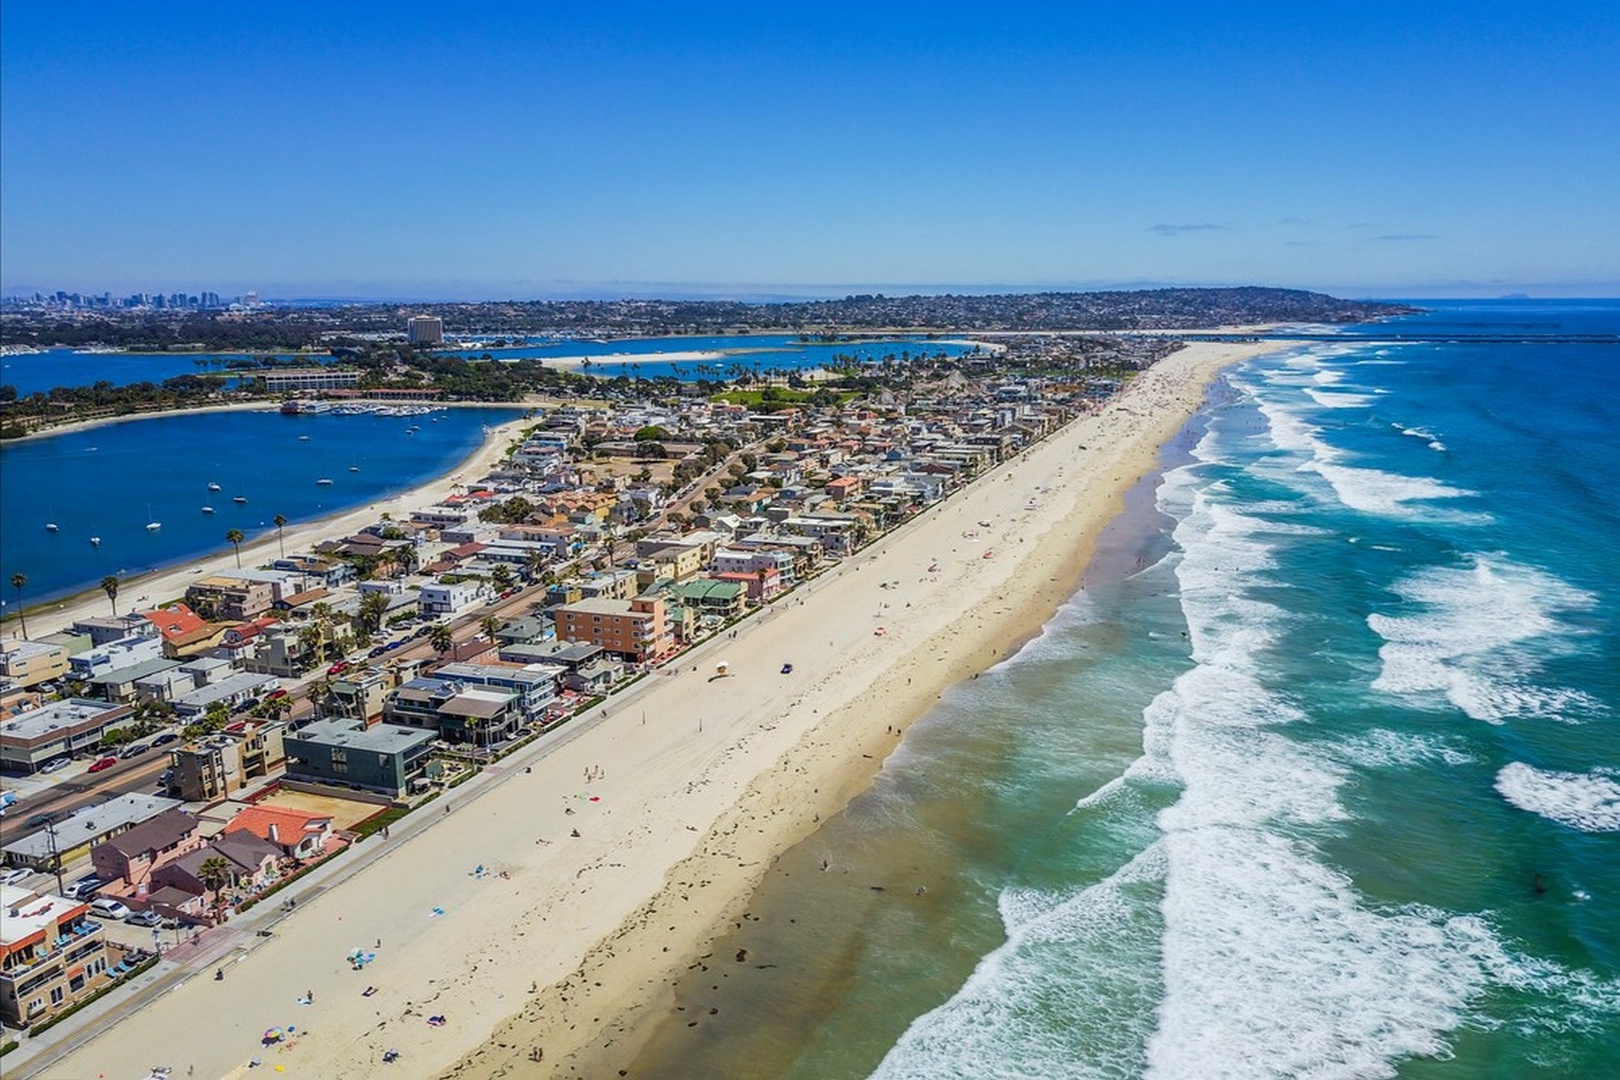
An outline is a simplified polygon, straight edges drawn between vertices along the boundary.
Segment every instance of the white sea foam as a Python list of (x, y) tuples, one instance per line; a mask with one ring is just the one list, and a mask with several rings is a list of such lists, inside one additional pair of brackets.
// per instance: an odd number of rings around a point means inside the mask
[(1367, 625), (1385, 641), (1379, 651), (1382, 668), (1372, 688), (1402, 695), (1440, 694), (1470, 717), (1496, 724), (1518, 716), (1575, 721), (1601, 706), (1584, 692), (1540, 685), (1534, 681), (1543, 653), (1572, 648), (1580, 633), (1560, 615), (1591, 607), (1595, 598), (1542, 571), (1514, 565), (1505, 560), (1476, 557), (1465, 567), (1430, 568), (1405, 580), (1394, 588), (1413, 611), (1399, 615), (1369, 614)]
[(1301, 466), (1301, 471), (1318, 473), (1329, 483), (1338, 499), (1346, 506), (1359, 511), (1387, 516), (1442, 516), (1453, 522), (1487, 524), (1492, 520), (1488, 514), (1439, 511), (1435, 508), (1411, 505), (1431, 501), (1472, 497), (1475, 492), (1449, 486), (1431, 478), (1409, 476), (1368, 468), (1343, 465), (1321, 458)]
[(1428, 447), (1439, 452), (1445, 452), (1448, 448), (1432, 432), (1420, 427), (1404, 427), (1399, 424), (1392, 424), (1404, 435), (1425, 440)]
[(1030, 1077), (1117, 1078), (1135, 1073), (1151, 1024), (1153, 1004), (1159, 994), (1159, 972), (1144, 954), (1158, 935), (1158, 913), (1139, 894), (1154, 889), (1163, 876), (1164, 854), (1153, 844), (1107, 880), (1071, 895), (1039, 897), (1010, 893), (1000, 898), (1009, 940), (982, 960), (959, 992), (947, 1003), (915, 1020), (872, 1074), (882, 1080), (939, 1080), (944, 1077), (1026, 1080)]
[[(1358, 1078), (1394, 1076), (1403, 1058), (1448, 1055), (1450, 1032), (1473, 1018), (1468, 1004), (1491, 985), (1503, 983), (1555, 993), (1580, 979), (1551, 967), (1531, 968), (1512, 958), (1482, 920), (1423, 907), (1373, 908), (1343, 874), (1326, 865), (1310, 839), (1313, 830), (1346, 814), (1337, 797), (1345, 766), (1285, 735), (1303, 716), (1264, 685), (1267, 639), (1284, 616), (1242, 595), (1266, 561), (1253, 549), (1264, 526), (1194, 494), (1175, 536), (1185, 553), (1178, 572), (1197, 665), (1147, 710), (1150, 752), (1162, 747), (1186, 786), (1181, 800), (1158, 816), (1167, 858), (1163, 944), (1164, 996), (1148, 1051), (1148, 1076), (1158, 1078)], [(1357, 749), (1392, 753), (1391, 740), (1374, 737)], [(1445, 753), (1444, 745), (1426, 741), (1418, 753)], [(1613, 1002), (1613, 987), (1598, 987)]]
[(1372, 395), (1335, 391), (1305, 390), (1306, 394), (1319, 405), (1326, 408), (1359, 408), (1369, 406), (1376, 398)]
[(1416, 905), (1375, 906), (1323, 858), (1313, 839), (1346, 813), (1338, 797), (1347, 769), (1377, 757), (1392, 764), (1467, 760), (1444, 740), (1377, 732), (1336, 746), (1304, 746), (1286, 735), (1310, 718), (1266, 685), (1267, 662), (1291, 615), (1248, 594), (1275, 570), (1268, 522), (1221, 505), (1197, 465), (1168, 474), (1159, 503), (1178, 517), (1176, 573), (1195, 664), (1144, 710), (1143, 757), (1124, 774), (1080, 801), (1082, 806), (1113, 804), (1144, 778), (1180, 780), (1184, 794), (1155, 818), (1165, 835), (1107, 880), (1068, 895), (1009, 889), (999, 900), (1007, 942), (985, 957), (952, 1000), (914, 1021), (874, 1074), (884, 1080), (936, 1080), (943, 1077), (1150, 1077), (1161, 1080), (1306, 1078), (1340, 1080), (1393, 1077), (1407, 1058), (1448, 1056), (1454, 1030), (1491, 1023), (1471, 1003), (1495, 986), (1537, 996), (1522, 1014), (1549, 1028), (1602, 1027), (1620, 1013), (1614, 984), (1512, 954), (1483, 919)]
[(1442, 764), (1455, 767), (1471, 763), (1478, 759), (1452, 741), (1436, 735), (1399, 733), (1388, 729), (1378, 728), (1341, 741), (1338, 745), (1339, 752), (1348, 763), (1362, 767), (1415, 767)]
[(1620, 832), (1620, 780), (1614, 770), (1600, 769), (1585, 773), (1575, 773), (1541, 770), (1520, 762), (1512, 762), (1500, 770), (1495, 781), (1496, 790), (1514, 806), (1575, 829), (1587, 832)]
[(1474, 497), (1477, 493), (1425, 477), (1409, 476), (1346, 463), (1347, 454), (1319, 439), (1322, 430), (1301, 418), (1296, 412), (1275, 401), (1259, 401), (1258, 408), (1267, 419), (1270, 439), (1279, 450), (1297, 453), (1306, 458), (1295, 471), (1320, 475), (1329, 485), (1338, 501), (1351, 509), (1385, 516), (1439, 519), (1458, 524), (1489, 524), (1493, 519), (1486, 513), (1433, 506), (1433, 502)]

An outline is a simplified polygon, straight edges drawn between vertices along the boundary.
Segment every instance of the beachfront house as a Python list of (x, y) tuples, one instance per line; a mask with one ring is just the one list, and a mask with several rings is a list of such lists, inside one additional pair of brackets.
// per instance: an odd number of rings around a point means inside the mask
[(458, 662), (441, 665), (434, 673), (436, 678), (461, 682), (470, 686), (483, 686), (496, 688), (516, 694), (520, 721), (525, 724), (538, 722), (558, 696), (558, 678), (555, 670), (542, 667), (535, 669), (507, 664), (470, 663)]
[(674, 648), (673, 635), (666, 616), (665, 603), (662, 599), (638, 597), (630, 600), (595, 598), (561, 606), (554, 611), (558, 641), (593, 644), (632, 663), (644, 663), (667, 656)]
[(150, 884), (153, 872), (162, 865), (201, 847), (203, 843), (197, 819), (179, 809), (172, 809), (92, 847), (91, 858), (97, 876), (115, 887), (121, 895), (130, 896), (144, 893)]
[(514, 737), (525, 720), (519, 694), (500, 687), (465, 683), (461, 680), (421, 677), (408, 681), (393, 692), (385, 705), (384, 718), (387, 723), (433, 730), (448, 742), (486, 748)]
[(225, 836), (244, 831), (279, 848), (286, 857), (300, 861), (315, 859), (323, 855), (332, 834), (333, 820), (331, 816), (281, 806), (257, 805), (243, 809), (222, 830)]
[(388, 723), (359, 727), (353, 721), (336, 720), (311, 723), (287, 739), (289, 758), (287, 779), (306, 783), (353, 786), (399, 799), (410, 790), (412, 783), (423, 776), (436, 732)]
[(76, 900), (11, 885), (0, 885), (0, 1021), (17, 1029), (42, 1022), (101, 989), (107, 982), (106, 937), (101, 923), (91, 917), (88, 900)]

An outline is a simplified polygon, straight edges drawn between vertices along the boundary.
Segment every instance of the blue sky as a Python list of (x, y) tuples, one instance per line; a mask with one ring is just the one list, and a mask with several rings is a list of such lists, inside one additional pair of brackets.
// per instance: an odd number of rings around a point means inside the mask
[(443, 4), (93, 4), (8, 0), (0, 10), (0, 285), (7, 289), (258, 291), (265, 296), (480, 297), (796, 293), (1170, 284), (1278, 284), (1360, 295), (1620, 295), (1620, 4), (1417, 4), (991, 4)]

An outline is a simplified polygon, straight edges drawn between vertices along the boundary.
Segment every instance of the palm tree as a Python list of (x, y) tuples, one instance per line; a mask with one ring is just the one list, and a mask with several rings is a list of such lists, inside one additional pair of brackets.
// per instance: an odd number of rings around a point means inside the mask
[(325, 641), (323, 629), (318, 623), (308, 623), (298, 631), (297, 640), (300, 647), (305, 654), (314, 656), (316, 665), (324, 661), (325, 647)]
[(388, 602), (386, 595), (378, 592), (366, 592), (360, 599), (357, 611), (357, 620), (363, 633), (370, 635), (380, 628), (383, 616), (387, 610)]
[(101, 587), (107, 595), (112, 606), (112, 614), (116, 618), (116, 599), (119, 589), (119, 580), (116, 575), (108, 575), (101, 580)]
[(506, 563), (498, 563), (491, 572), (493, 582), (497, 589), (504, 591), (512, 585), (512, 571)]
[(244, 539), (244, 533), (239, 529), (232, 528), (226, 532), (225, 539), (235, 548), (236, 562), (237, 567), (240, 568), (240, 545)]
[(451, 649), (454, 643), (453, 634), (449, 626), (440, 622), (433, 627), (428, 637), (429, 644), (441, 657)]
[(495, 639), (496, 633), (503, 624), (499, 618), (493, 615), (486, 615), (480, 622), (480, 628), (492, 643)]
[(278, 534), (278, 553), (281, 558), (285, 557), (283, 539), (283, 529), (288, 520), (284, 515), (277, 513), (272, 519)]
[(17, 593), (18, 607), (18, 615), (21, 622), (22, 637), (27, 640), (26, 620), (21, 604), (21, 597), (22, 591), (28, 580), (25, 574), (15, 572), (10, 578), (10, 584)]
[(223, 857), (215, 855), (205, 859), (198, 868), (198, 879), (214, 893), (213, 903), (216, 908), (223, 907), (221, 891), (229, 879), (230, 864)]

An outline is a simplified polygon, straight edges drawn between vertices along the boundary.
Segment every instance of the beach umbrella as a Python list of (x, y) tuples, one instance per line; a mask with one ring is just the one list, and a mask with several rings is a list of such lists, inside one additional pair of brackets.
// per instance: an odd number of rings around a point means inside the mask
[(727, 674), (729, 667), (729, 661), (725, 660), (719, 660), (716, 664), (716, 673), (719, 675), (723, 675)]
[(267, 1043), (276, 1042), (283, 1038), (284, 1034), (283, 1030), (278, 1027), (271, 1027), (264, 1032), (263, 1041)]

